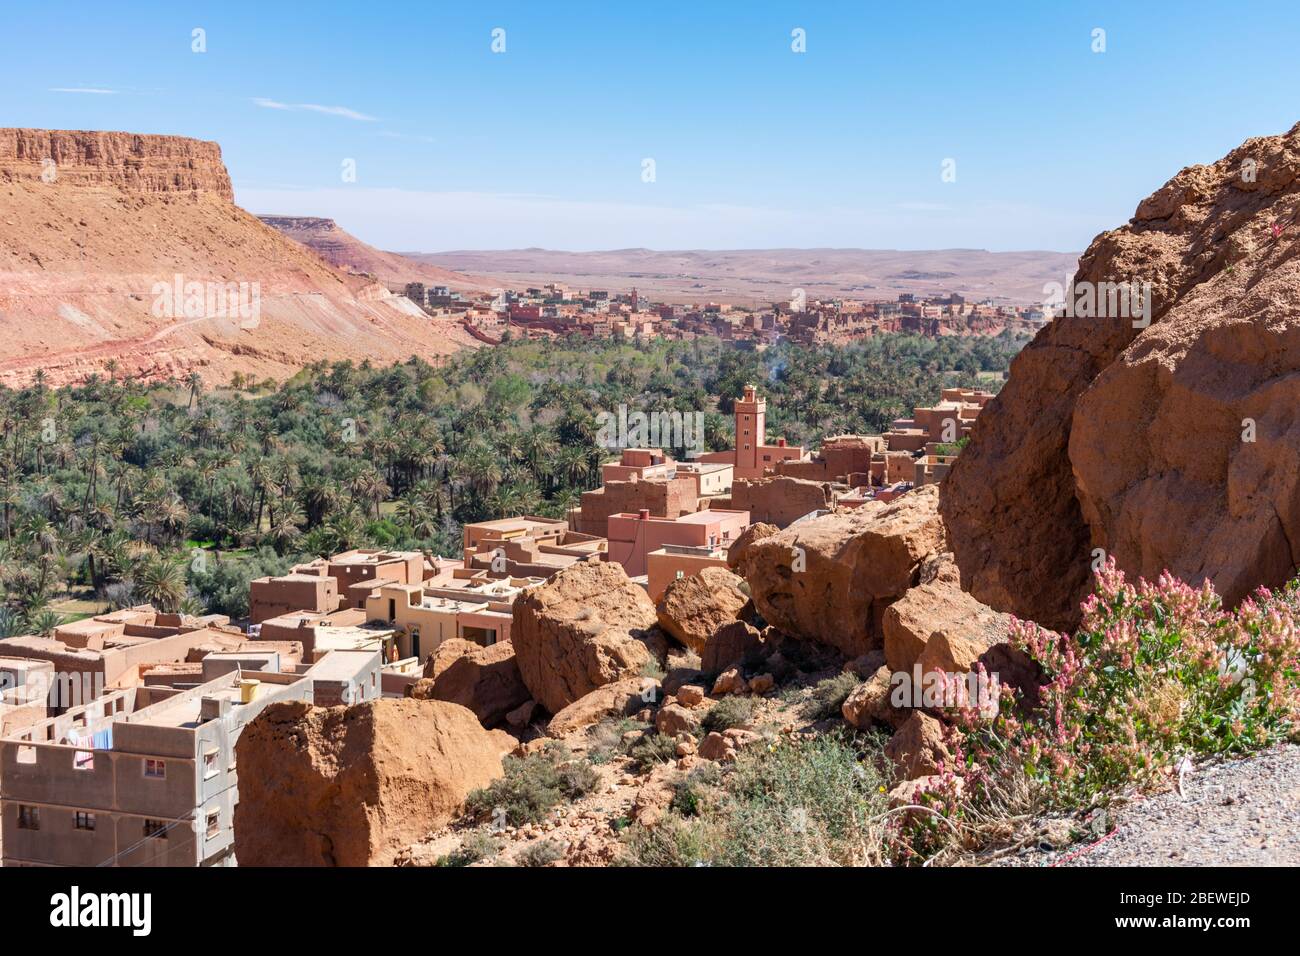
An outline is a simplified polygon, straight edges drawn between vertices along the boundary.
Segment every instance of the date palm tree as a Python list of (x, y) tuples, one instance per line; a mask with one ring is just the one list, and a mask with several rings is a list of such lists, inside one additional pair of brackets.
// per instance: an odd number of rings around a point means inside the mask
[(365, 530), (363, 518), (357, 507), (353, 506), (333, 513), (325, 525), (325, 531), (332, 551), (342, 551), (356, 547), (363, 543)]
[(373, 509), (374, 516), (377, 521), (380, 516), (380, 505), (390, 492), (389, 487), (377, 470), (370, 466), (366, 466), (357, 471), (351, 478), (348, 484), (350, 493), (357, 502), (370, 505)]
[(267, 534), (277, 554), (284, 555), (300, 536), (303, 517), (300, 505), (293, 498), (285, 498), (280, 503), (275, 520)]
[(186, 582), (185, 565), (181, 560), (160, 555), (152, 555), (141, 561), (132, 575), (135, 593), (142, 599), (164, 612), (174, 612), (186, 595)]
[(438, 520), (430, 507), (428, 499), (413, 490), (398, 500), (395, 512), (396, 520), (402, 525), (409, 529), (413, 536), (420, 539), (432, 538), (437, 532)]

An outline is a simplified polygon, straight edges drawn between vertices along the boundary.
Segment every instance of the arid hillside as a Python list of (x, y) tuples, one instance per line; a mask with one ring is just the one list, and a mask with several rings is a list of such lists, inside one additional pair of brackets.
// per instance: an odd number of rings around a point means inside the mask
[(373, 281), (345, 275), (235, 205), (218, 144), (176, 137), (103, 132), (0, 129), (0, 325), (7, 345), (0, 363), (0, 383), (14, 385), (29, 381), (39, 367), (53, 384), (79, 381), (114, 360), (120, 372), (152, 379), (198, 371), (208, 381), (226, 382), (234, 372), (261, 377), (284, 377), (317, 358), (397, 362), (416, 354), (432, 359), (473, 342), (457, 324), (435, 322)]
[(260, 215), (261, 221), (315, 252), (336, 268), (347, 273), (369, 275), (384, 283), (401, 284), (420, 281), (428, 285), (444, 285), (457, 290), (484, 290), (488, 284), (468, 276), (398, 254), (377, 249), (344, 230), (332, 219), (319, 217)]

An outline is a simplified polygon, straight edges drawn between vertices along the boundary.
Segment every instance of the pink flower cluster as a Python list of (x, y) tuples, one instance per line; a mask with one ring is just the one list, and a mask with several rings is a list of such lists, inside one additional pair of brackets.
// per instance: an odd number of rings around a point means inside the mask
[(1234, 612), (1225, 610), (1210, 583), (1192, 587), (1165, 573), (1153, 582), (1129, 583), (1111, 560), (1097, 575), (1095, 591), (1084, 603), (1082, 624), (1071, 638), (1019, 620), (1012, 624), (1010, 643), (1042, 670), (1036, 706), (1027, 706), (1025, 688), (1003, 687), (1004, 701), (993, 720), (968, 709), (961, 714), (951, 740), (967, 800), (1007, 788), (1009, 775), (1022, 775), (1039, 801), (1062, 807), (1090, 805), (1125, 787), (1157, 787), (1184, 758), (1248, 752), (1300, 733), (1300, 587), (1295, 582), (1276, 593), (1263, 588)]

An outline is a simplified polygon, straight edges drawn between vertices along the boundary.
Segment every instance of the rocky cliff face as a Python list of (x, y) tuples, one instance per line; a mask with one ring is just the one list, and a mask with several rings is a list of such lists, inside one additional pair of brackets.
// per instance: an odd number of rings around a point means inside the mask
[(417, 354), (430, 359), (474, 342), (456, 321), (432, 319), (403, 297), (393, 295), (372, 279), (345, 275), (232, 203), (231, 183), (216, 144), (177, 137), (0, 128), (0, 330), (6, 346), (0, 357), (0, 385), (22, 385), (41, 369), (51, 385), (81, 381), (114, 360), (120, 374), (154, 380), (194, 372), (223, 385), (236, 372), (259, 378), (284, 378), (314, 359), (399, 362)]
[(139, 193), (165, 193), (208, 192), (233, 203), (234, 199), (230, 178), (222, 160), (218, 144), (181, 137), (93, 131), (68, 131), (29, 129), (0, 129), (0, 182), (47, 181), (52, 171), (56, 181), (79, 185), (118, 187)]
[(970, 443), (943, 486), (942, 507), (965, 586), (982, 602), (1056, 628), (1071, 627), (1088, 586), (1095, 549), (1101, 548), (1127, 572), (1153, 578), (1165, 569), (1189, 581), (1211, 580), (1228, 601), (1237, 601), (1255, 586), (1282, 583), (1300, 558), (1300, 508), (1294, 463), (1300, 439), (1293, 395), (1300, 366), (1300, 273), (1296, 260), (1300, 198), (1300, 125), (1284, 135), (1252, 139), (1213, 165), (1186, 168), (1140, 205), (1130, 223), (1096, 238), (1082, 258), (1075, 283), (1149, 283), (1151, 326), (1136, 329), (1131, 315), (1060, 318), (1044, 329), (1013, 363), (1008, 383), (978, 420)]

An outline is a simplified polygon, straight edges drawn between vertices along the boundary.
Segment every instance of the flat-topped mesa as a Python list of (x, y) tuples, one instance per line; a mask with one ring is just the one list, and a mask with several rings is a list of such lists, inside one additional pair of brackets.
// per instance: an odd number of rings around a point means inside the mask
[(338, 230), (337, 224), (333, 219), (322, 217), (271, 215), (259, 214), (258, 218), (266, 224), (283, 232), (291, 232), (295, 230), (324, 231)]
[(112, 132), (2, 128), (0, 132), (0, 182), (41, 181), (57, 186), (109, 186), (148, 194), (209, 192), (227, 201), (234, 202), (232, 185), (217, 143), (183, 137)]

